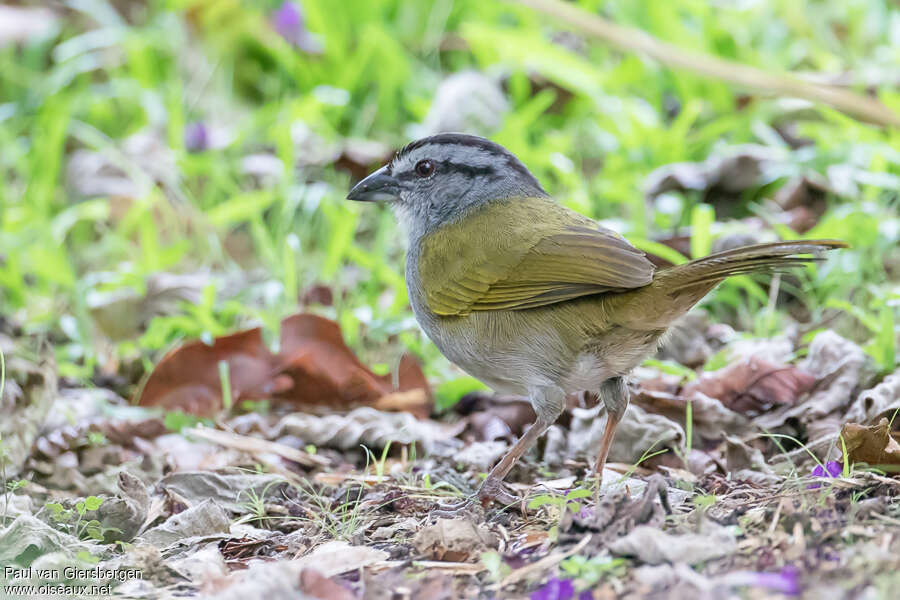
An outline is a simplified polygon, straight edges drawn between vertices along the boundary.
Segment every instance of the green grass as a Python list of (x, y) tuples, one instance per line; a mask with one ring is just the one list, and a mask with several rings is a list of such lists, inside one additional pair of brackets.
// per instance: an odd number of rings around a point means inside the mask
[[(811, 323), (827, 322), (864, 343), (885, 372), (895, 366), (898, 287), (886, 268), (899, 259), (900, 132), (867, 126), (829, 109), (815, 108), (791, 119), (776, 101), (582, 40), (573, 51), (552, 41), (554, 30), (546, 18), (513, 3), (375, 0), (303, 1), (308, 27), (324, 43), (322, 55), (300, 53), (270, 30), (267, 16), (279, 3), (199, 0), (150, 0), (122, 19), (102, 0), (107, 10), (91, 15), (70, 8), (55, 35), (0, 52), (0, 313), (53, 340), (62, 374), (85, 380), (104, 367), (109, 342), (118, 359), (151, 365), (172, 345), (187, 337), (208, 339), (248, 324), (262, 323), (273, 338), (281, 318), (297, 309), (299, 296), (315, 282), (334, 287), (335, 306), (315, 310), (338, 320), (350, 343), (368, 363), (394, 364), (405, 347), (421, 355), (431, 376), (442, 382), (459, 377), (417, 329), (409, 311), (403, 279), (403, 240), (388, 210), (343, 201), (350, 179), (326, 150), (364, 137), (395, 147), (408, 141), (409, 126), (424, 119), (437, 85), (448, 73), (470, 68), (502, 74), (512, 110), (492, 137), (517, 153), (557, 198), (579, 211), (609, 221), (647, 250), (659, 249), (658, 239), (693, 226), (691, 254), (704, 254), (723, 230), (696, 193), (675, 194), (675, 211), (647, 204), (640, 189), (651, 170), (672, 162), (701, 160), (743, 142), (765, 145), (781, 166), (768, 183), (737, 197), (731, 215), (769, 218), (768, 199), (792, 175), (831, 174), (840, 185), (827, 195), (827, 212), (807, 236), (844, 238), (854, 247), (780, 285), (801, 300)], [(889, 82), (900, 56), (895, 33), (900, 12), (891, 1), (709, 3), (700, 1), (583, 0), (584, 7), (683, 47), (773, 70), (859, 74), (885, 104), (900, 110), (900, 91)], [(199, 303), (185, 302), (160, 314), (137, 314), (134, 327), (111, 332), (98, 316), (104, 300), (124, 294), (142, 296), (153, 273), (213, 273)], [(762, 335), (777, 332), (784, 322), (766, 311), (768, 290), (743, 277), (724, 286), (703, 305), (715, 316)], [(92, 152), (121, 173), (134, 191), (125, 198), (83, 189), (91, 174), (70, 171), (75, 153)], [(194, 154), (185, 147), (185, 126), (198, 121), (226, 130), (230, 144)], [(246, 155), (263, 153), (282, 166), (280, 178), (257, 178), (241, 169)], [(776, 130), (783, 125), (812, 143), (791, 149)], [(148, 149), (131, 151), (126, 140), (138, 134), (152, 141)], [(305, 145), (295, 143), (302, 130), (319, 141)], [(798, 234), (775, 222), (778, 234), (794, 238)], [(841, 321), (827, 319), (854, 307)]]

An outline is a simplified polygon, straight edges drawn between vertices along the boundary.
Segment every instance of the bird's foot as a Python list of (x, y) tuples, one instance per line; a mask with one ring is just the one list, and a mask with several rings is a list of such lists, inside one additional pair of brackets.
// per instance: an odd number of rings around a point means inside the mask
[(455, 518), (467, 512), (476, 505), (486, 506), (492, 502), (496, 502), (508, 506), (521, 502), (519, 498), (503, 489), (500, 480), (488, 477), (474, 494), (460, 501), (440, 505), (431, 512), (433, 516), (444, 518)]

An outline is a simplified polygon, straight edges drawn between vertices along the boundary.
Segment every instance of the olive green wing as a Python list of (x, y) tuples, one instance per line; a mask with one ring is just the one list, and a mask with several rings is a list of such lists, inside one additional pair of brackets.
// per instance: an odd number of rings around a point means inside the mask
[(622, 291), (646, 285), (652, 281), (654, 267), (644, 254), (615, 233), (600, 227), (595, 223), (546, 199), (515, 200), (519, 204), (513, 208), (505, 203), (483, 208), (460, 222), (442, 227), (426, 239), (422, 246), (418, 267), (428, 307), (438, 315), (464, 315), (474, 311), (528, 309), (609, 291)]

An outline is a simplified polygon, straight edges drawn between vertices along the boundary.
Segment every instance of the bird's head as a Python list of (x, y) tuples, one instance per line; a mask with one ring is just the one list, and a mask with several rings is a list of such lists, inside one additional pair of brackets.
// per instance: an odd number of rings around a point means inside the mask
[(513, 154), (498, 144), (477, 136), (452, 133), (444, 133), (414, 141), (400, 150), (388, 164), (360, 181), (349, 193), (348, 199), (363, 201), (383, 201), (391, 204), (401, 221), (413, 235), (420, 235), (463, 217), (469, 210), (488, 203), (519, 197), (531, 197), (547, 195), (533, 175)]

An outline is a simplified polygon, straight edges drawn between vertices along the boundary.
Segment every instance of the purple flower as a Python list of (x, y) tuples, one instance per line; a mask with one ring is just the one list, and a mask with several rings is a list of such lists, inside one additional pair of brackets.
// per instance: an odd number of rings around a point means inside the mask
[(185, 148), (190, 152), (194, 153), (199, 152), (203, 152), (209, 148), (210, 140), (209, 130), (203, 122), (195, 122), (186, 126), (185, 130), (184, 139)]
[(322, 46), (318, 38), (306, 29), (305, 19), (302, 8), (299, 3), (287, 0), (272, 14), (271, 21), (274, 30), (289, 43), (306, 52), (318, 54), (322, 52)]
[(544, 586), (533, 592), (530, 597), (531, 600), (570, 600), (574, 595), (574, 588), (571, 580), (567, 579), (563, 579), (553, 578), (547, 582)]
[[(822, 477), (835, 478), (840, 477), (843, 471), (843, 464), (836, 461), (827, 461), (824, 466), (820, 464), (814, 468), (811, 474), (814, 477)], [(808, 489), (816, 489), (822, 486), (820, 483), (815, 483), (807, 486)]]
[(799, 595), (802, 591), (802, 587), (799, 581), (799, 572), (797, 568), (792, 566), (784, 566), (779, 573), (757, 573), (755, 582), (753, 584), (758, 587), (762, 587), (788, 595), (793, 596)]
[(801, 595), (802, 587), (799, 580), (800, 573), (796, 567), (790, 566), (785, 566), (778, 572), (756, 572), (744, 571), (734, 572), (726, 576), (727, 583), (734, 586), (752, 586), (764, 588), (792, 596)]
[(577, 517), (582, 520), (586, 520), (591, 519), (594, 517), (595, 512), (593, 508), (585, 506), (581, 508), (579, 512), (577, 513)]

